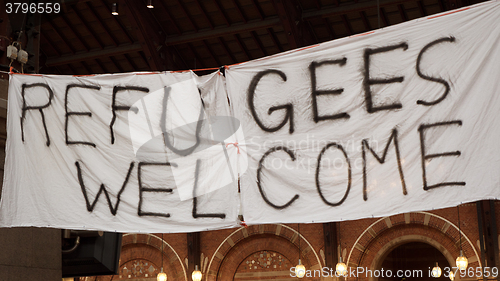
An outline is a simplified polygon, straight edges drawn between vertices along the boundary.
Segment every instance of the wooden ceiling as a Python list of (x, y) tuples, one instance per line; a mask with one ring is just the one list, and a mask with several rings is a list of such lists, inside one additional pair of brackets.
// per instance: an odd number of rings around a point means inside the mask
[[(41, 15), (40, 39), (39, 73), (68, 74), (84, 75), (88, 74), (213, 68), (246, 61), (301, 47), (356, 34), (480, 2), (475, 0), (286, 0), (153, 0), (154, 9), (147, 9), (145, 0), (65, 0), (60, 14)], [(119, 15), (111, 16), (111, 6), (117, 2)]]

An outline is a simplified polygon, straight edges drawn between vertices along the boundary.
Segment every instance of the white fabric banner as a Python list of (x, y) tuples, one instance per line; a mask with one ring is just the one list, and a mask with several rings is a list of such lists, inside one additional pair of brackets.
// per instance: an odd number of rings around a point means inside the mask
[(239, 123), (230, 117), (224, 78), (219, 71), (200, 78), (190, 71), (181, 73), (140, 73), (78, 77), (69, 76), (11, 75), (8, 106), (8, 133), (4, 185), (1, 199), (0, 226), (30, 226), (102, 230), (125, 232), (188, 232), (237, 226), (239, 207), (237, 180), (237, 147), (226, 144), (235, 143)]
[[(405, 212), (442, 208), (476, 200), (500, 198), (500, 154), (496, 150), (500, 136), (500, 1), (493, 1), (310, 47), (227, 67), (226, 80), (220, 72), (200, 77), (191, 72), (175, 73), (138, 73), (81, 77), (45, 75), (11, 75), (8, 108), (8, 132), (4, 182), (0, 206), (0, 227), (31, 226), (130, 232), (189, 232), (238, 226), (238, 214), (242, 213), (247, 224), (269, 223), (323, 222), (385, 216)], [(240, 177), (241, 209), (237, 181)]]
[(394, 26), (228, 67), (226, 72), (228, 92), (235, 117), (241, 121), (246, 140), (239, 140), (241, 150), (249, 155), (249, 169), (240, 176), (244, 219), (248, 224), (269, 223), (323, 222), (385, 216), (399, 213), (449, 207), (475, 200), (500, 198), (500, 154), (497, 150), (500, 134), (500, 2), (494, 1), (404, 23)]

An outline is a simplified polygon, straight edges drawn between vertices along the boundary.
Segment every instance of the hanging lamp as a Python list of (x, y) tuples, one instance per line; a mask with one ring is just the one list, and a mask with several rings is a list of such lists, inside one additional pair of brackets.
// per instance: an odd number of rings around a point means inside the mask
[(202, 272), (199, 270), (198, 265), (195, 265), (195, 269), (192, 273), (192, 280), (195, 281), (201, 281), (202, 277)]
[(162, 232), (161, 249), (161, 261), (162, 259), (161, 266), (161, 271), (157, 276), (157, 281), (165, 281), (167, 280), (167, 276), (165, 272), (163, 272), (163, 249), (164, 245), (163, 234)]
[(436, 262), (435, 267), (432, 269), (431, 274), (434, 278), (439, 278), (441, 275), (442, 271), (438, 264), (438, 262)]
[(461, 232), (460, 217), (459, 206), (457, 206), (458, 217), (459, 235), (460, 239), (459, 237), (460, 249), (460, 253), (459, 257), (457, 257), (456, 261), (456, 265), (459, 271), (460, 270), (466, 270), (468, 265), (468, 261), (467, 257), (463, 255), (462, 245), (461, 240)]
[(341, 276), (342, 276), (346, 277), (347, 273), (347, 268), (346, 264), (342, 261), (342, 256), (340, 256), (339, 259), (339, 261), (336, 266), (336, 275), (340, 277)]
[(112, 15), (116, 16), (119, 15), (118, 10), (118, 5), (116, 2), (112, 4), (112, 6), (111, 11)]
[(339, 240), (340, 249), (339, 256), (339, 260), (337, 264), (336, 265), (336, 276), (341, 277), (339, 276), (343, 276), (345, 277), (347, 273), (347, 267), (345, 263), (343, 262), (342, 257), (342, 248), (341, 243), (340, 228), (340, 224), (339, 226), (338, 234)]
[(298, 224), (298, 230), (299, 248), (299, 258), (298, 265), (296, 265), (295, 270), (296, 277), (301, 278), (302, 278), (305, 276), (306, 270), (304, 265), (302, 265), (300, 257), (301, 257), (300, 240), (300, 224)]

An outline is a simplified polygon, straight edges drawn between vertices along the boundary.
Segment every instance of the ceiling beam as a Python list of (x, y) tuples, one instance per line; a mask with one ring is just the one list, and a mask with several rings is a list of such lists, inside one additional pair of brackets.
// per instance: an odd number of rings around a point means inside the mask
[(187, 63), (184, 58), (179, 52), (175, 46), (167, 46), (168, 49), (170, 54), (172, 54), (172, 60), (178, 64), (176, 65), (180, 65), (178, 62), (182, 63), (182, 66), (178, 68), (184, 70), (190, 69), (189, 65)]
[(73, 47), (67, 39), (66, 36), (62, 35), (59, 31), (59, 29), (54, 26), (50, 20), (49, 18), (46, 22), (50, 27), (62, 40), (68, 47), (73, 54), (75, 53), (75, 49)]
[(380, 13), (382, 20), (384, 24), (384, 26), (389, 26), (390, 24), (386, 13), (384, 8), (382, 6), (380, 9)]
[(403, 21), (408, 21), (408, 17), (403, 4), (399, 4), (398, 7), (398, 9), (400, 13), (402, 20)]
[(111, 61), (121, 73), (125, 72), (124, 70), (117, 60), (112, 56), (109, 57), (109, 58)]
[[(353, 4), (347, 4), (336, 6), (333, 5), (324, 7), (320, 10), (309, 10), (303, 12), (303, 20), (311, 20), (315, 19), (328, 17), (345, 14), (349, 12), (357, 12), (370, 9), (375, 9), (376, 11), (377, 6), (376, 1), (366, 1)], [(379, 3), (380, 7), (400, 4), (405, 3), (414, 3), (414, 0), (380, 0)], [(352, 3), (351, 1), (346, 3)]]
[(272, 40), (274, 45), (278, 48), (279, 52), (283, 52), (284, 50), (279, 41), (277, 37), (272, 28), (268, 28), (267, 31)]
[(102, 63), (101, 59), (97, 59), (95, 60), (97, 64), (103, 71), (103, 73), (114, 73), (116, 72), (111, 71), (106, 67), (105, 66), (103, 62)]
[(206, 68), (206, 66), (204, 62), (198, 54), (191, 44), (188, 43), (187, 45), (189, 48), (194, 57), (194, 68), (200, 68), (200, 66), (197, 65), (197, 62), (199, 62), (202, 68)]
[(371, 25), (369, 21), (365, 12), (366, 11), (361, 11), (360, 14), (362, 20), (365, 27), (366, 31), (368, 31), (372, 30)]
[(305, 24), (307, 29), (307, 32), (311, 35), (309, 36), (313, 39), (312, 43), (315, 44), (319, 43), (322, 41), (318, 40), (318, 36), (317, 36), (314, 28), (311, 22), (309, 21), (304, 21), (303, 24)]
[(212, 0), (215, 4), (218, 10), (221, 14), (228, 27), (230, 26), (230, 23), (224, 9), (221, 6), (221, 5), (218, 0)]
[(101, 27), (106, 33), (106, 34), (113, 42), (115, 46), (119, 46), (118, 41), (114, 33), (110, 31), (109, 27), (105, 24), (103, 19), (102, 18), (90, 2), (87, 2), (85, 3), (90, 12), (97, 20), (97, 21)]
[[(185, 62), (174, 47), (163, 43), (168, 33), (164, 26), (158, 19), (155, 15), (154, 11), (158, 9), (148, 9), (150, 13), (152, 18), (156, 23), (159, 29), (158, 33), (163, 35), (160, 39), (159, 44), (166, 48), (166, 55), (164, 52), (164, 57), (166, 58), (170, 65), (169, 69), (173, 70), (184, 69), (189, 69)], [(166, 14), (169, 19), (176, 29), (178, 34), (180, 35), (181, 31), (174, 21), (171, 17), (167, 9), (163, 5), (160, 0), (157, 3), (160, 9), (160, 13), (162, 17)], [(176, 53), (180, 59), (180, 60), (175, 57)], [(182, 65), (178, 63), (181, 61)]]
[(70, 68), (72, 74), (75, 75), (82, 75), (85, 73), (79, 73), (75, 70), (76, 69), (72, 67), (71, 64), (66, 65)]
[(349, 35), (353, 35), (354, 33), (349, 21), (346, 15), (344, 15), (346, 14), (342, 15), (342, 19), (345, 27), (349, 34)]
[(130, 54), (124, 54), (124, 56), (134, 71), (136, 71), (140, 70), (136, 63), (133, 60), (129, 55)]
[(226, 54), (230, 60), (231, 65), (232, 64), (237, 62), (236, 59), (233, 54), (229, 49), (225, 41), (222, 37), (218, 37), (218, 41), (221, 45), (223, 48)]
[(81, 63), (87, 71), (89, 75), (90, 74), (93, 74), (93, 72), (89, 65), (84, 61), (81, 62)]
[(92, 37), (97, 43), (102, 50), (104, 47), (104, 43), (98, 37), (91, 28), (87, 22), (85, 17), (81, 14), (79, 9), (77, 7), (73, 6), (72, 7), (72, 8), (75, 14), (78, 19), (88, 31), (89, 33)]
[[(131, 37), (129, 33), (123, 25), (118, 19), (118, 17), (114, 16), (111, 17), (114, 21), (120, 28), (122, 32), (130, 43), (133, 43), (134, 41), (132, 37)], [(102, 0), (99, 0), (102, 5), (106, 11), (106, 12), (109, 16), (111, 14), (111, 10), (108, 4)]]
[(112, 56), (113, 55), (124, 54), (141, 51), (143, 46), (139, 43), (129, 44), (121, 45), (117, 47), (111, 47), (100, 50), (78, 53), (72, 55), (68, 55), (52, 58), (47, 58), (46, 64), (48, 67), (53, 66), (62, 65), (88, 60), (104, 57)]
[(252, 38), (256, 44), (259, 50), (262, 52), (263, 56), (268, 56), (268, 54), (266, 50), (258, 36), (255, 31), (251, 31), (253, 32), (250, 32)]
[(251, 0), (251, 1), (253, 5), (257, 11), (258, 14), (262, 21), (264, 18), (264, 13), (261, 8), (259, 4), (258, 4), (256, 0)]
[(272, 0), (274, 5), (277, 13), (282, 23), (285, 33), (287, 36), (287, 40), (291, 49), (305, 46), (315, 44), (316, 42), (305, 24), (306, 23), (303, 19), (303, 12), (301, 8), (299, 3), (295, 0), (292, 1), (288, 0)]
[(204, 40), (202, 42), (204, 46), (208, 51), (213, 60), (216, 62), (217, 66), (222, 66), (222, 64), (218, 57), (220, 57), (219, 56), (215, 54), (208, 43)]
[(214, 27), (214, 26), (205, 9), (202, 5), (198, 0), (195, 0), (195, 4), (196, 3), (198, 7), (205, 19), (207, 21), (211, 28), (212, 30)]
[(60, 57), (61, 51), (55, 46), (54, 45), (50, 39), (46, 37), (46, 36), (42, 31), (41, 33), (41, 40), (42, 38), (44, 42), (45, 41), (56, 53), (58, 57), (59, 55)]
[(75, 30), (74, 25), (69, 22), (64, 15), (63, 13), (61, 16), (61, 18), (66, 25), (68, 26), (69, 30), (73, 33), (76, 38), (84, 47), (86, 51), (89, 51), (90, 49), (89, 45), (83, 40), (81, 39), (83, 36)]
[(160, 11), (162, 14), (167, 16), (170, 23), (174, 27), (177, 32), (178, 35), (182, 34), (182, 32), (177, 24), (170, 14), (170, 12), (165, 7), (162, 2), (161, 0), (154, 4), (158, 6)]
[(243, 13), (241, 7), (236, 0), (232, 0), (232, 2), (238, 12), (240, 16), (244, 22), (245, 23), (249, 22), (248, 21), (246, 17)]
[(251, 58), (250, 54), (247, 48), (244, 44), (244, 43), (239, 35), (240, 34), (236, 34), (234, 35), (239, 46), (245, 55), (246, 56), (246, 60), (250, 60)]
[[(146, 56), (148, 65), (152, 71), (159, 71), (167, 69), (165, 61), (161, 57), (159, 51), (162, 47), (162, 42), (164, 42), (164, 38), (160, 38), (165, 34), (161, 32), (161, 27), (153, 19), (146, 6), (142, 1), (132, 0), (125, 0), (126, 5), (127, 17), (128, 20), (135, 28), (140, 42), (143, 47), (143, 51)], [(165, 52), (167, 48), (163, 48)]]
[(300, 13), (296, 7), (294, 7), (296, 1), (277, 0), (273, 0), (273, 3), (276, 9), (276, 11), (280, 19), (286, 35), (287, 35), (287, 40), (289, 44), (291, 49), (294, 49), (305, 45), (303, 41), (304, 41), (299, 30), (298, 25), (300, 23), (301, 17)]
[(189, 14), (185, 8), (179, 0), (175, 0), (178, 6), (179, 6), (190, 23), (195, 31), (198, 31), (198, 29), (194, 22), (192, 18)]
[(261, 20), (250, 22), (246, 24), (234, 24), (228, 27), (225, 27), (210, 29), (204, 31), (200, 30), (199, 32), (170, 37), (166, 38), (165, 43), (169, 45), (175, 45), (188, 43), (227, 35), (231, 35), (236, 34), (253, 31), (255, 30), (264, 29), (275, 26), (280, 25), (281, 23), (278, 17), (271, 17), (265, 20)]
[(423, 16), (427, 16), (428, 15), (422, 0), (421, 0), (417, 2), (418, 4), (418, 5), (420, 12)]
[(335, 37), (337, 37), (335, 32), (332, 27), (328, 18), (324, 18), (324, 23), (327, 28), (327, 30), (330, 36), (330, 40), (333, 40), (337, 38)]

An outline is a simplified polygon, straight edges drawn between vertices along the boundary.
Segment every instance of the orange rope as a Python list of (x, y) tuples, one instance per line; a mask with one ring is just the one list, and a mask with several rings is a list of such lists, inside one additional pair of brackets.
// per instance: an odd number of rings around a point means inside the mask
[(220, 69), (220, 67), (214, 67), (212, 68), (195, 69), (189, 70), (184, 70), (168, 71), (174, 73), (178, 72), (182, 72), (193, 71), (193, 72), (198, 71), (216, 70)]
[(237, 151), (238, 154), (240, 154), (240, 149), (238, 145), (238, 142), (233, 142), (235, 143), (228, 143), (226, 144), (226, 148), (230, 145), (231, 145), (235, 146), (238, 150)]

